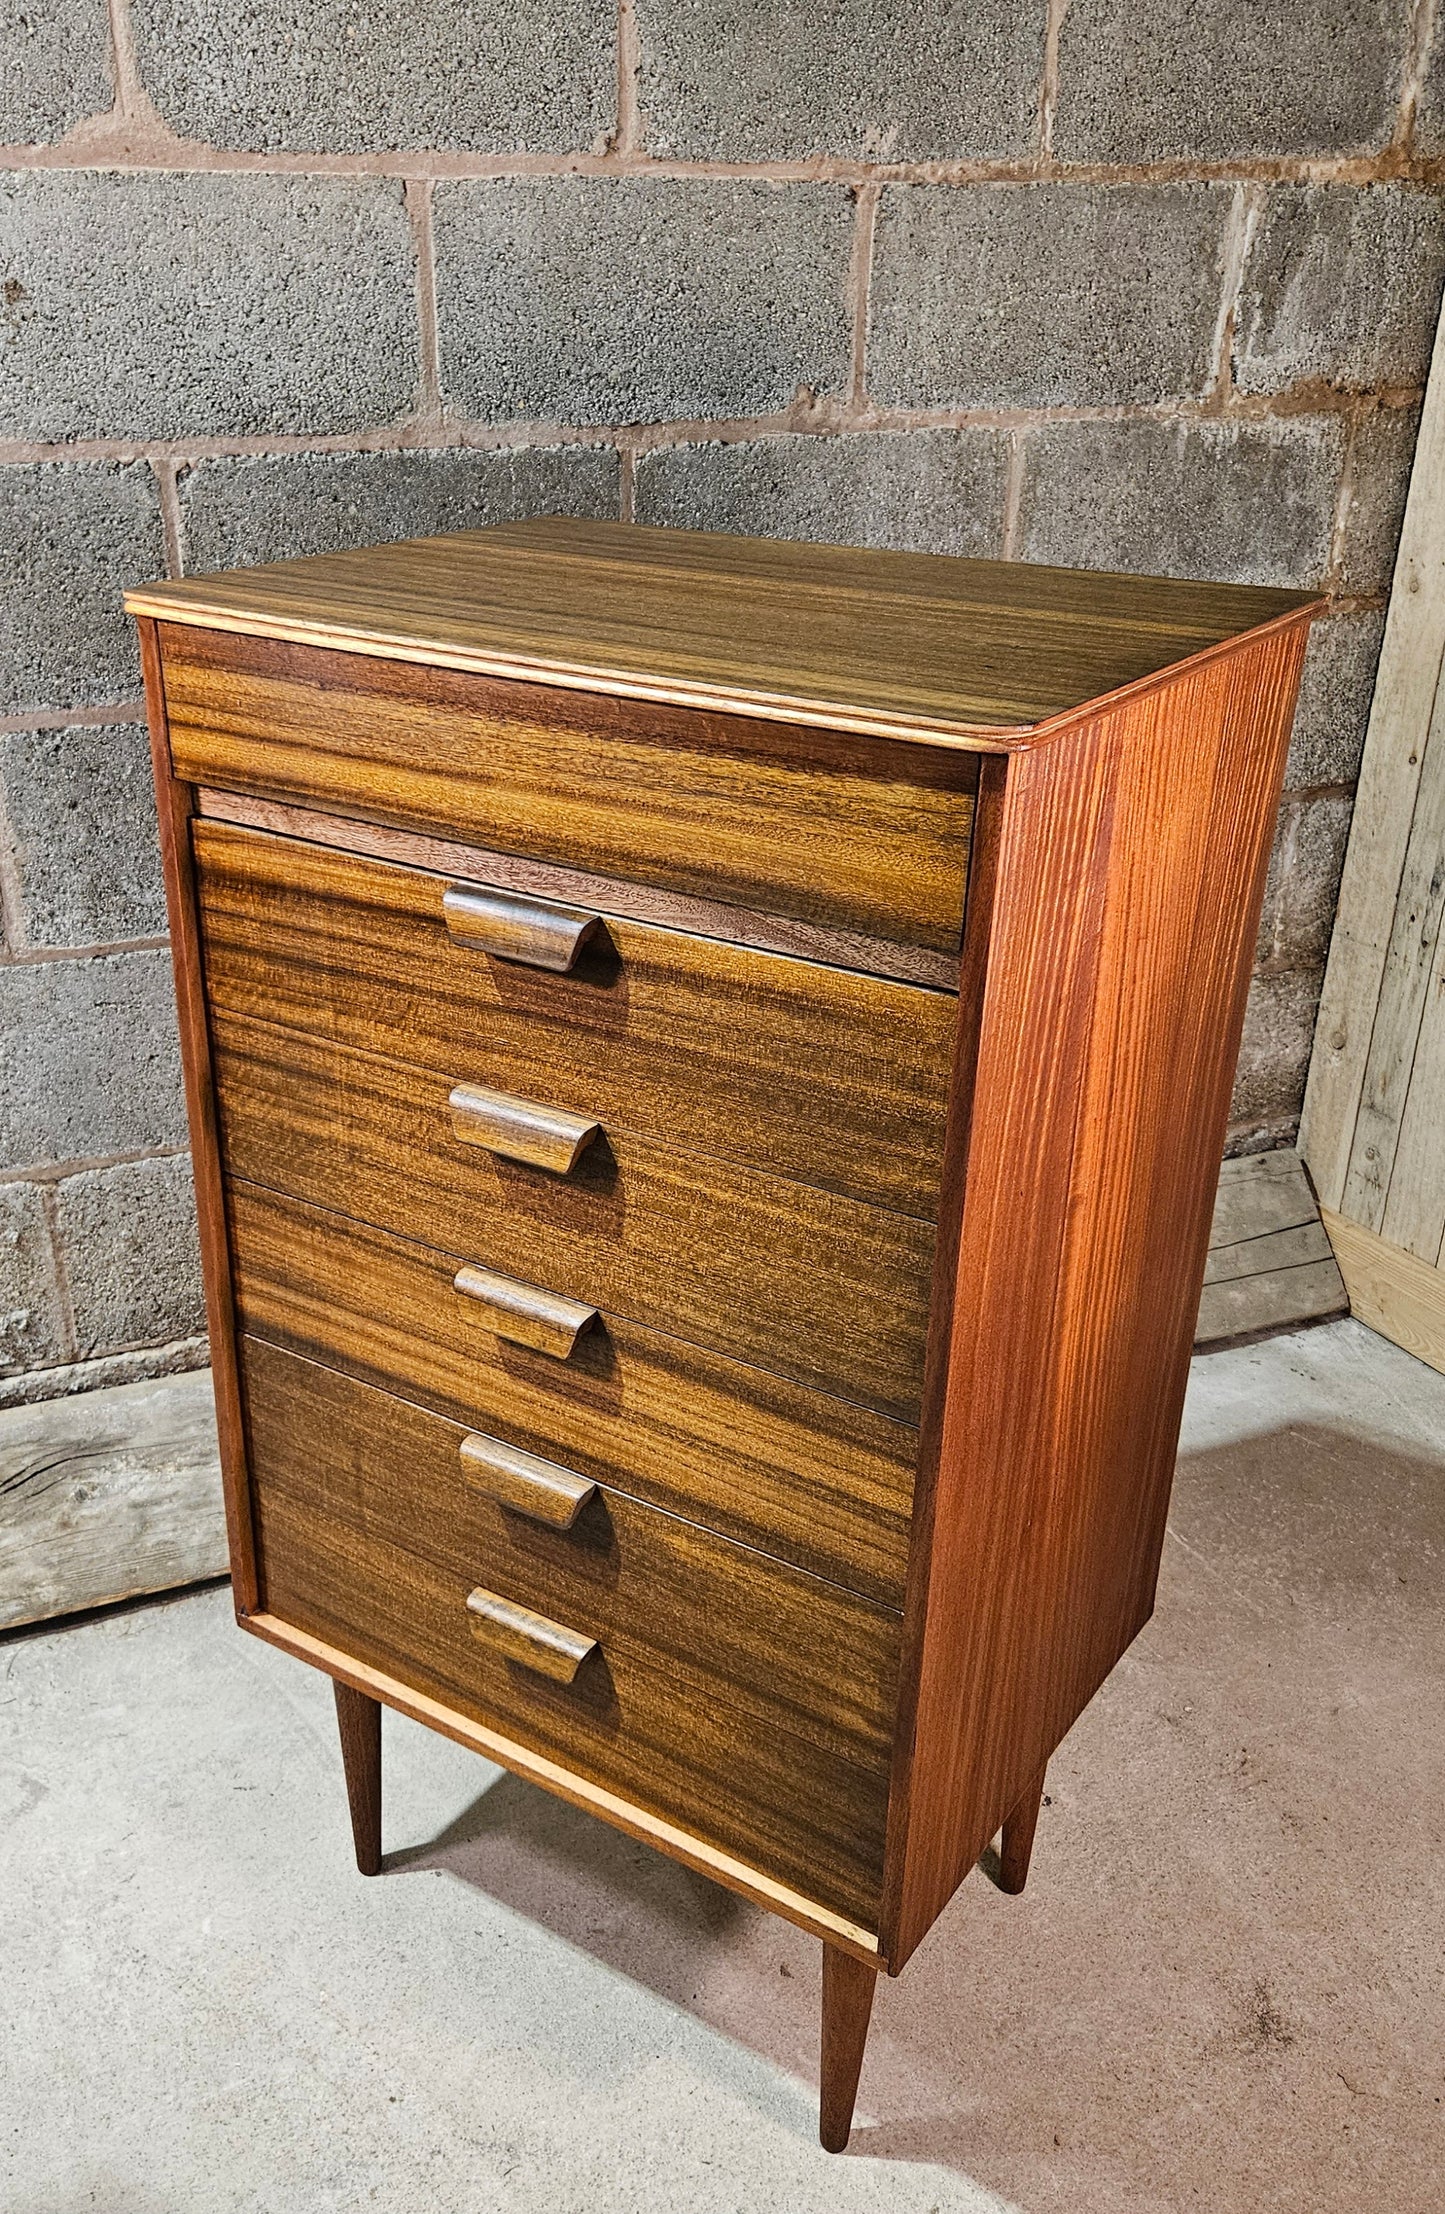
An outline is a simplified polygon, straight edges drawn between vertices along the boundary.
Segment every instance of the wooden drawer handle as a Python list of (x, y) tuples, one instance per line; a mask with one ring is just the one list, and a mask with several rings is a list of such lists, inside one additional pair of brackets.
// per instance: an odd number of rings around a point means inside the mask
[(570, 971), (584, 945), (600, 925), (601, 916), (538, 899), (464, 884), (452, 884), (443, 893), (443, 911), (447, 929), (456, 942), (483, 949), (500, 959), (562, 973)]
[(460, 1443), (459, 1452), (467, 1479), (505, 1506), (559, 1530), (569, 1530), (597, 1489), (595, 1483), (566, 1468), (482, 1434), (468, 1434)]
[(572, 1351), (578, 1337), (598, 1320), (597, 1309), (545, 1290), (468, 1264), (455, 1273), (454, 1290), (479, 1303), (488, 1311), (489, 1323), (499, 1337), (565, 1359)]
[(596, 1121), (520, 1098), (466, 1084), (456, 1084), (448, 1095), (455, 1137), (503, 1157), (566, 1175), (601, 1129)]
[(597, 1641), (480, 1587), (470, 1592), (466, 1604), (472, 1618), (473, 1635), (510, 1659), (567, 1685), (573, 1682), (582, 1663), (594, 1649)]

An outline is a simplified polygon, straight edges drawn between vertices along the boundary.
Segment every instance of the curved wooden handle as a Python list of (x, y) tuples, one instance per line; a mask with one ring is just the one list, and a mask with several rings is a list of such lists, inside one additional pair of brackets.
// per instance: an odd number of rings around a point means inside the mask
[(486, 1308), (490, 1325), (499, 1337), (565, 1359), (572, 1351), (579, 1336), (599, 1319), (597, 1309), (505, 1276), (467, 1264), (453, 1278), (455, 1290)]
[(455, 1137), (503, 1157), (566, 1175), (600, 1130), (598, 1122), (528, 1100), (466, 1084), (456, 1084), (448, 1095)]
[(508, 1658), (563, 1683), (572, 1683), (583, 1661), (595, 1648), (597, 1641), (479, 1587), (470, 1593), (465, 1603), (472, 1616), (472, 1633)]
[(479, 1433), (464, 1436), (458, 1449), (467, 1479), (505, 1506), (559, 1530), (569, 1530), (598, 1488), (595, 1483), (566, 1468)]
[(598, 915), (523, 895), (464, 884), (451, 884), (443, 893), (443, 914), (448, 931), (456, 942), (482, 949), (503, 960), (563, 973), (571, 969), (584, 945), (601, 924)]

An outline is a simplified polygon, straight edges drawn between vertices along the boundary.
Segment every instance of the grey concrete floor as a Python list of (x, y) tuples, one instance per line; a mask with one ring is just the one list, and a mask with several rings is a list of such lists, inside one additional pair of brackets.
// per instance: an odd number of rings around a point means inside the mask
[(973, 1877), (900, 1979), (880, 1987), (852, 2151), (832, 2159), (815, 2146), (816, 1947), (798, 1933), (395, 1716), (386, 1718), (386, 1873), (370, 1883), (354, 1875), (326, 1681), (230, 1628), (228, 1593), (208, 1591), (0, 1644), (0, 2199), (4, 2214), (352, 2214), (612, 2214), (953, 2214), (956, 2209), (1145, 2214), (1434, 2214), (1445, 2201), (1445, 2001), (1440, 1884), (1445, 1380), (1349, 1322), (1196, 1361), (1157, 1615), (1055, 1759), (1028, 1893), (1012, 1902)]

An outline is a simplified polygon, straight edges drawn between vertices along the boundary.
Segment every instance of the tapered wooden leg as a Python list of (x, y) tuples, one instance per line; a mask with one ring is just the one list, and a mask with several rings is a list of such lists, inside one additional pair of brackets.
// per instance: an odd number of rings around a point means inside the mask
[(335, 1701), (358, 1870), (370, 1877), (381, 1872), (381, 1703), (339, 1681), (334, 1681)]
[(829, 2152), (842, 2152), (848, 2143), (877, 1976), (874, 1968), (825, 1942), (823, 1949), (820, 2096), (820, 2141)]
[(1008, 1817), (1003, 1827), (999, 1857), (998, 1887), (1008, 1894), (1017, 1895), (1025, 1888), (1047, 1771), (1042, 1771)]

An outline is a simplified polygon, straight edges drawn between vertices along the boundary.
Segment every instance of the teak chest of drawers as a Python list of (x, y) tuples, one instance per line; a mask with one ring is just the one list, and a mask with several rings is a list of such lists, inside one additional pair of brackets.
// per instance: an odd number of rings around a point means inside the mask
[(896, 1973), (999, 1829), (1002, 1888), (1022, 1887), (1047, 1759), (1150, 1612), (1264, 872), (1312, 601), (1297, 594), (546, 521), (138, 590), (192, 1125), (238, 1619), (333, 1676), (359, 1865), (380, 1868), (380, 1701), (421, 1719), (796, 1921), (823, 1939), (822, 2139), (846, 2141), (877, 1969)]

